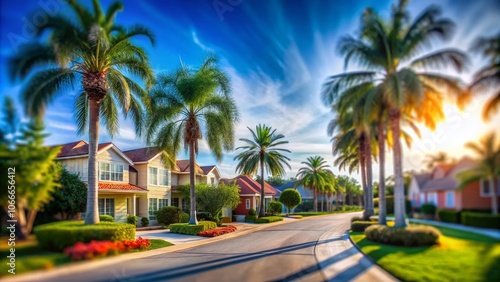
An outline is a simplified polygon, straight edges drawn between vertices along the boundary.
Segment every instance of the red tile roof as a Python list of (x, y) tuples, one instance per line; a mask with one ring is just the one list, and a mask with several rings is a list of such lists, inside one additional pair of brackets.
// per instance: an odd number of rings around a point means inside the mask
[(150, 160), (160, 152), (157, 148), (153, 147), (148, 147), (144, 148), (141, 148), (132, 150), (124, 151), (123, 152), (124, 154), (134, 162), (145, 162)]
[[(82, 140), (80, 141), (75, 142), (59, 145), (55, 145), (57, 146), (61, 146), (61, 150), (57, 157), (60, 158), (65, 157), (69, 157), (83, 155), (87, 155), (89, 151), (89, 147), (88, 143)], [(112, 144), (111, 142), (106, 142), (108, 143), (104, 143), (98, 144), (98, 151), (100, 151), (106, 147)]]
[[(189, 160), (177, 160), (176, 163), (177, 167), (178, 167), (180, 172), (189, 172), (190, 167), (189, 162)], [(200, 174), (204, 174), (204, 172), (201, 167), (197, 164), (196, 165), (196, 173)]]
[(99, 190), (109, 190), (128, 191), (136, 191), (145, 192), (149, 191), (149, 190), (142, 188), (133, 184), (127, 183), (123, 183), (103, 182), (99, 182), (98, 185)]
[[(228, 183), (232, 183), (236, 182), (236, 183), (240, 188), (240, 194), (260, 194), (261, 186), (262, 185), (252, 178), (248, 176), (242, 175), (240, 175), (235, 178), (231, 179), (221, 179), (220, 181), (227, 184)], [(264, 182), (264, 191), (266, 195), (276, 195), (277, 193), (276, 189), (266, 182)]]

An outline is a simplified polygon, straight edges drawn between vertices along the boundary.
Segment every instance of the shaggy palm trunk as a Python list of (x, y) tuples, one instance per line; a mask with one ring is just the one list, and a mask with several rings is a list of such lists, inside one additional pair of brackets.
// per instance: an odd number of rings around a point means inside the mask
[(379, 225), (387, 225), (386, 218), (386, 198), (385, 175), (385, 139), (382, 112), (379, 114), (378, 125), (378, 135), (379, 157), (379, 216), (378, 221)]
[(323, 213), (324, 209), (324, 193), (322, 192), (320, 192), (321, 200), (321, 210)]
[(196, 206), (195, 185), (195, 144), (195, 140), (191, 139), (189, 143), (189, 151), (190, 173), (190, 219), (189, 224), (198, 224), (196, 212)]
[(359, 164), (361, 172), (361, 182), (363, 193), (363, 207), (364, 209), (363, 216), (366, 220), (367, 218), (367, 194), (368, 196), (367, 189), (365, 169), (366, 168), (365, 164), (365, 160), (364, 143), (363, 139), (360, 139), (359, 150)]
[(89, 95), (87, 90), (89, 106), (89, 145), (88, 168), (88, 183), (87, 200), (85, 216), (85, 224), (94, 224), (99, 222), (98, 205), (98, 170), (97, 161), (98, 141), (100, 109), (100, 102), (102, 98)]
[(367, 199), (367, 203), (366, 216), (364, 217), (368, 217), (374, 215), (373, 198), (373, 189), (372, 168), (372, 156), (370, 140), (370, 137), (367, 133), (365, 136), (365, 148), (366, 164), (367, 194), (368, 192)]
[(313, 192), (313, 196), (314, 208), (314, 212), (318, 212), (317, 194), (317, 191), (315, 186), (314, 185), (312, 186)]
[(391, 109), (390, 114), (390, 120), (393, 137), (393, 142), (394, 172), (395, 178), (394, 199), (395, 227), (406, 227), (405, 214), (405, 208), (404, 183), (402, 167), (402, 152), (400, 136), (400, 111), (397, 109)]
[(265, 216), (264, 205), (265, 190), (264, 187), (264, 156), (262, 153), (260, 156), (260, 160), (261, 178), (261, 195), (260, 204), (259, 217), (263, 217)]
[(493, 215), (497, 215), (498, 213), (498, 205), (497, 189), (494, 184), (494, 177), (491, 177), (489, 180), (490, 189), (491, 193), (492, 201), (492, 213)]

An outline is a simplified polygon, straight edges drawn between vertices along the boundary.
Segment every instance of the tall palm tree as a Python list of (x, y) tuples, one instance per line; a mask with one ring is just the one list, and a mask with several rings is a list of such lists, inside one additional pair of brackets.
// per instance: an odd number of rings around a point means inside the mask
[(306, 162), (300, 162), (306, 166), (300, 168), (297, 174), (297, 180), (295, 184), (296, 187), (303, 185), (304, 187), (308, 187), (313, 190), (314, 204), (314, 211), (317, 212), (318, 211), (317, 192), (327, 185), (334, 183), (334, 176), (329, 167), (326, 161), (322, 157), (318, 156), (308, 157)]
[(146, 136), (147, 142), (170, 154), (166, 164), (171, 167), (175, 166), (175, 158), (183, 143), (185, 151), (189, 150), (190, 172), (190, 224), (197, 224), (196, 212), (195, 179), (196, 156), (199, 150), (199, 141), (204, 136), (209, 148), (218, 161), (222, 161), (223, 151), (232, 151), (234, 144), (234, 125), (238, 118), (237, 106), (232, 98), (229, 77), (217, 66), (217, 59), (212, 56), (208, 56), (197, 70), (183, 65), (173, 73), (158, 76), (156, 86), (150, 91), (151, 101), (151, 113), (147, 124), (148, 128)]
[(465, 146), (476, 153), (479, 157), (479, 164), (469, 170), (459, 173), (457, 177), (460, 183), (459, 189), (463, 189), (469, 184), (475, 182), (484, 180), (488, 181), (489, 189), (491, 194), (492, 206), (492, 214), (498, 214), (498, 199), (497, 190), (494, 182), (500, 178), (500, 143), (496, 142), (495, 133), (492, 132), (480, 140), (479, 144), (471, 142), (467, 143)]
[(260, 201), (259, 216), (265, 216), (264, 205), (264, 199), (265, 195), (264, 184), (264, 167), (268, 174), (274, 177), (286, 175), (284, 165), (291, 169), (289, 163), (290, 159), (281, 153), (284, 152), (291, 153), (289, 150), (277, 147), (289, 143), (289, 142), (281, 139), (286, 137), (282, 134), (275, 134), (276, 130), (264, 125), (258, 124), (255, 131), (248, 127), (252, 135), (252, 139), (242, 138), (238, 140), (245, 142), (246, 146), (239, 146), (236, 150), (240, 149), (245, 150), (237, 155), (233, 160), (240, 160), (235, 170), (239, 173), (247, 175), (252, 175), (257, 173), (259, 166), (260, 168), (261, 192)]
[[(47, 105), (64, 91), (78, 90), (75, 102), (75, 114), (79, 134), (83, 133), (88, 123), (89, 132), (88, 184), (87, 205), (85, 216), (85, 224), (99, 223), (97, 205), (97, 150), (99, 127), (100, 122), (104, 123), (111, 136), (118, 132), (119, 108), (126, 115), (131, 116), (136, 126), (136, 134), (141, 135), (145, 108), (148, 103), (146, 90), (129, 75), (144, 82), (147, 89), (152, 83), (154, 78), (146, 52), (130, 40), (138, 36), (145, 36), (154, 44), (153, 34), (147, 29), (137, 25), (130, 28), (125, 28), (114, 25), (114, 18), (117, 12), (121, 10), (121, 4), (117, 3), (112, 4), (106, 13), (103, 13), (99, 1), (95, 0), (93, 13), (73, 1), (68, 2), (77, 18), (76, 23), (71, 17), (58, 15), (49, 18), (46, 25), (40, 27), (39, 34), (46, 30), (49, 32), (49, 40), (47, 44), (34, 43), (25, 45), (11, 60), (11, 73), (13, 78), (25, 78), (31, 73), (21, 92), (25, 106), (25, 110), (28, 116), (38, 116), (43, 114)], [(81, 82), (82, 88), (76, 88), (77, 82)]]
[[(393, 143), (392, 143), (395, 181), (395, 226), (400, 227), (406, 226), (405, 217), (405, 205), (403, 179), (401, 136), (401, 118), (405, 115), (411, 116), (427, 125), (432, 127), (438, 119), (443, 119), (442, 108), (443, 96), (464, 101), (466, 97), (461, 81), (457, 78), (451, 77), (443, 74), (425, 71), (429, 68), (450, 68), (461, 71), (466, 60), (465, 53), (452, 49), (444, 49), (418, 57), (422, 47), (437, 39), (445, 39), (450, 36), (454, 25), (450, 20), (440, 17), (441, 10), (433, 5), (427, 8), (410, 23), (410, 16), (407, 10), (408, 0), (400, 0), (392, 9), (391, 17), (386, 21), (371, 9), (366, 9), (362, 16), (361, 23), (361, 33), (359, 38), (347, 36), (342, 39), (339, 44), (340, 53), (345, 56), (345, 62), (346, 68), (351, 60), (356, 60), (365, 70), (334, 75), (328, 79), (323, 90), (323, 99), (329, 106), (336, 97), (347, 89), (375, 81), (386, 103)], [(439, 110), (429, 110), (429, 106)]]
[(488, 64), (476, 72), (473, 78), (473, 82), (471, 84), (469, 89), (476, 93), (487, 92), (493, 91), (493, 95), (486, 103), (483, 109), (483, 119), (488, 120), (493, 116), (495, 112), (500, 110), (500, 32), (493, 37), (484, 37), (478, 38), (472, 47), (473, 51), (480, 53), (483, 57), (488, 59)]

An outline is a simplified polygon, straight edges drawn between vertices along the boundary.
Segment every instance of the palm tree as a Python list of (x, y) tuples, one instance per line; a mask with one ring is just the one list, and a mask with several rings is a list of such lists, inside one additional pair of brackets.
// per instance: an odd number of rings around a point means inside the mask
[(431, 170), (438, 164), (443, 164), (451, 162), (452, 160), (448, 155), (446, 152), (439, 152), (435, 154), (428, 154), (424, 160), (427, 170)]
[[(441, 10), (433, 5), (425, 9), (413, 22), (409, 21), (410, 17), (407, 10), (408, 0), (400, 0), (398, 4), (393, 6), (390, 20), (385, 21), (371, 9), (366, 9), (361, 20), (361, 31), (360, 38), (345, 37), (340, 41), (339, 48), (341, 54), (345, 56), (345, 62), (346, 68), (351, 60), (356, 60), (365, 70), (340, 74), (332, 76), (328, 79), (323, 90), (323, 100), (329, 105), (342, 93), (346, 90), (356, 86), (360, 87), (374, 81), (379, 91), (374, 91), (382, 94), (383, 100), (387, 106), (388, 119), (392, 135), (392, 143), (395, 181), (395, 227), (406, 227), (405, 217), (405, 205), (403, 179), (401, 137), (401, 118), (406, 115), (413, 116), (416, 121), (422, 121), (425, 125), (433, 127), (437, 121), (444, 118), (442, 110), (443, 97), (449, 97), (462, 101), (466, 98), (460, 80), (440, 73), (426, 72), (427, 68), (449, 67), (461, 71), (466, 60), (465, 54), (457, 50), (449, 49), (441, 50), (415, 58), (423, 46), (436, 39), (449, 38), (454, 24), (448, 19), (440, 18)], [(368, 98), (368, 105), (377, 98)], [(369, 112), (373, 107), (366, 106)]]
[(264, 205), (264, 199), (265, 195), (264, 184), (264, 168), (266, 168), (267, 173), (274, 177), (286, 175), (284, 165), (291, 169), (289, 162), (291, 160), (280, 152), (292, 153), (289, 150), (276, 147), (290, 142), (281, 139), (286, 137), (282, 134), (275, 134), (276, 130), (274, 130), (269, 126), (258, 124), (255, 131), (247, 127), (252, 134), (253, 139), (242, 138), (238, 140), (245, 142), (246, 146), (239, 146), (236, 150), (242, 149), (245, 150), (236, 156), (233, 160), (240, 160), (235, 170), (239, 173), (247, 175), (252, 175), (257, 173), (260, 166), (261, 194), (260, 199), (259, 216), (265, 216)]
[(484, 180), (488, 181), (489, 189), (491, 194), (492, 206), (492, 214), (498, 214), (498, 202), (497, 189), (495, 189), (495, 179), (500, 178), (500, 143), (496, 143), (495, 133), (492, 132), (480, 140), (479, 144), (471, 142), (467, 143), (465, 146), (475, 152), (479, 157), (479, 164), (471, 169), (458, 174), (457, 177), (460, 184), (458, 189), (463, 189), (469, 184), (475, 182)]
[(146, 90), (126, 73), (145, 82), (146, 89), (152, 85), (154, 78), (146, 52), (130, 40), (140, 35), (147, 37), (154, 44), (154, 39), (150, 31), (144, 27), (136, 26), (128, 28), (114, 26), (114, 17), (121, 8), (121, 4), (117, 3), (112, 4), (107, 12), (103, 13), (99, 2), (94, 0), (94, 13), (88, 11), (74, 1), (69, 1), (70, 6), (76, 15), (77, 21), (67, 16), (51, 16), (46, 25), (40, 27), (39, 34), (48, 29), (50, 35), (48, 44), (31, 43), (25, 45), (11, 60), (11, 73), (13, 78), (19, 77), (24, 78), (30, 75), (21, 92), (27, 116), (38, 116), (43, 114), (47, 105), (64, 91), (74, 90), (76, 82), (80, 81), (83, 89), (76, 88), (78, 92), (75, 105), (75, 114), (79, 133), (83, 133), (88, 123), (89, 127), (88, 190), (85, 223), (90, 224), (99, 222), (97, 206), (97, 150), (99, 127), (100, 122), (104, 123), (111, 136), (118, 132), (118, 108), (122, 109), (125, 116), (130, 115), (136, 126), (136, 133), (140, 136), (145, 107), (148, 103)]
[(226, 74), (218, 67), (216, 57), (208, 56), (198, 69), (193, 70), (183, 65), (173, 73), (158, 76), (156, 85), (150, 92), (152, 106), (146, 135), (147, 143), (151, 143), (158, 148), (169, 153), (169, 159), (164, 161), (170, 167), (174, 167), (176, 157), (182, 143), (186, 151), (189, 150), (190, 172), (190, 224), (197, 224), (196, 211), (195, 184), (195, 176), (196, 156), (199, 150), (198, 142), (204, 136), (211, 151), (219, 162), (223, 159), (223, 151), (232, 151), (234, 144), (234, 125), (238, 118), (237, 106), (230, 95), (230, 82)]
[(493, 90), (494, 92), (493, 96), (487, 101), (483, 109), (483, 120), (489, 120), (496, 111), (500, 110), (500, 36), (500, 32), (496, 35), (491, 37), (485, 38), (484, 37), (478, 38), (472, 48), (476, 52), (480, 53), (483, 57), (488, 59), (488, 64), (476, 72), (474, 76), (473, 81), (470, 86), (469, 89), (473, 92), (481, 93), (486, 91)]
[(317, 212), (318, 210), (317, 195), (318, 189), (322, 189), (327, 185), (334, 183), (334, 176), (332, 172), (328, 168), (327, 162), (320, 156), (316, 156), (312, 157), (308, 157), (306, 162), (300, 162), (306, 166), (300, 168), (297, 174), (297, 181), (295, 184), (296, 187), (303, 185), (304, 187), (308, 187), (313, 190), (314, 204), (314, 211)]

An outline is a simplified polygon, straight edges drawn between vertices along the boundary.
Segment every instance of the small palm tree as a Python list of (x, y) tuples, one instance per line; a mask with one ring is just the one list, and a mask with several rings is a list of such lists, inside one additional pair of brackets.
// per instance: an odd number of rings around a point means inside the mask
[(489, 120), (496, 111), (500, 110), (500, 31), (497, 35), (487, 38), (478, 38), (472, 48), (475, 51), (479, 53), (484, 57), (488, 59), (488, 64), (476, 72), (474, 76), (473, 81), (470, 86), (470, 90), (477, 93), (493, 91), (494, 92), (491, 98), (486, 103), (483, 109), (483, 120)]
[[(47, 105), (58, 95), (76, 89), (78, 92), (75, 104), (75, 114), (79, 134), (83, 133), (88, 123), (89, 129), (88, 185), (87, 203), (85, 223), (90, 224), (99, 222), (97, 206), (97, 147), (100, 122), (103, 122), (111, 135), (118, 132), (118, 108), (122, 109), (125, 115), (130, 115), (136, 126), (136, 133), (140, 136), (145, 108), (148, 104), (146, 90), (128, 75), (132, 75), (145, 83), (147, 89), (152, 83), (154, 78), (146, 52), (130, 40), (140, 35), (147, 37), (154, 44), (153, 34), (144, 27), (136, 26), (126, 29), (114, 25), (114, 17), (122, 7), (120, 3), (113, 3), (107, 12), (103, 13), (99, 2), (94, 0), (94, 13), (88, 11), (74, 1), (68, 1), (78, 21), (65, 16), (50, 17), (46, 24), (39, 29), (39, 34), (48, 29), (50, 35), (48, 44), (31, 43), (26, 45), (11, 59), (11, 74), (13, 78), (19, 77), (24, 78), (31, 73), (21, 92), (25, 106), (25, 110), (28, 116), (38, 116), (43, 114)], [(81, 82), (82, 89), (76, 88), (77, 82)]]
[(199, 150), (199, 140), (204, 136), (210, 149), (218, 161), (222, 161), (223, 151), (232, 151), (234, 144), (234, 125), (238, 118), (238, 111), (235, 103), (230, 95), (230, 82), (227, 76), (217, 65), (217, 59), (213, 56), (208, 56), (198, 69), (191, 69), (183, 65), (173, 73), (166, 75), (158, 75), (157, 84), (150, 93), (152, 106), (146, 135), (147, 143), (151, 143), (160, 149), (170, 153), (169, 157), (166, 161), (167, 166), (174, 167), (176, 157), (183, 143), (185, 151), (189, 150), (190, 172), (190, 224), (197, 224), (195, 188), (195, 176), (196, 156)]
[(470, 142), (465, 145), (468, 148), (475, 152), (479, 157), (479, 164), (475, 167), (461, 173), (457, 175), (460, 184), (458, 189), (462, 189), (474, 182), (486, 180), (488, 182), (491, 195), (492, 205), (492, 214), (498, 214), (498, 201), (497, 190), (495, 186), (495, 180), (500, 178), (500, 143), (496, 143), (495, 133), (491, 133), (480, 140), (479, 144)]
[(326, 186), (334, 183), (335, 179), (333, 174), (329, 168), (326, 161), (320, 156), (315, 156), (313, 157), (309, 157), (306, 162), (300, 162), (305, 165), (299, 169), (297, 176), (296, 187), (303, 185), (304, 187), (308, 187), (313, 190), (314, 204), (314, 211), (317, 212), (318, 210), (317, 195), (318, 189), (321, 189)]
[(242, 149), (244, 151), (237, 155), (234, 159), (239, 161), (235, 171), (247, 175), (252, 175), (257, 173), (259, 166), (260, 168), (261, 191), (259, 216), (265, 216), (264, 205), (264, 199), (265, 195), (264, 184), (264, 169), (266, 169), (267, 173), (275, 177), (285, 175), (285, 164), (290, 170), (291, 168), (288, 162), (290, 159), (281, 153), (284, 152), (291, 153), (289, 150), (277, 147), (288, 143), (288, 141), (280, 140), (286, 137), (282, 134), (276, 134), (272, 128), (265, 125), (258, 124), (255, 131), (248, 127), (252, 135), (253, 139), (242, 138), (238, 140), (245, 142), (246, 146), (239, 146), (236, 150)]

